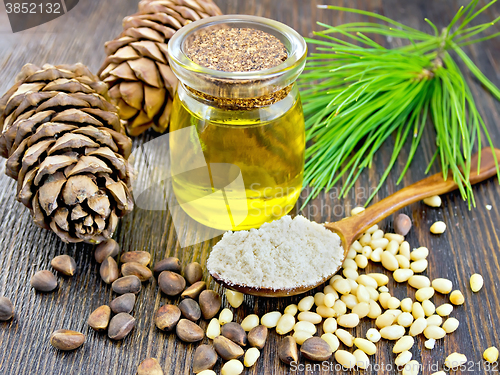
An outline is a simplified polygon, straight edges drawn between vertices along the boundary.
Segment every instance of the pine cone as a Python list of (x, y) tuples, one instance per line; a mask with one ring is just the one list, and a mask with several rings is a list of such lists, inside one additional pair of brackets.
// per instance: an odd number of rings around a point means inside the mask
[(111, 237), (117, 226), (118, 218), (132, 210), (133, 203), (129, 188), (129, 167), (127, 159), (131, 151), (131, 142), (119, 120), (116, 107), (108, 101), (107, 86), (94, 75), (83, 64), (53, 66), (45, 65), (41, 68), (28, 63), (22, 69), (15, 84), (0, 100), (0, 155), (8, 159), (6, 165), (6, 174), (17, 180), (17, 199), (30, 209), (34, 221), (38, 226), (52, 229), (64, 242), (79, 242), (98, 243)]
[(105, 50), (107, 57), (98, 73), (101, 79), (109, 85), (111, 98), (115, 100), (119, 108), (120, 119), (127, 120), (127, 130), (130, 135), (135, 136), (152, 127), (156, 132), (164, 133), (168, 127), (172, 105), (172, 100), (177, 81), (168, 64), (167, 55), (167, 43), (176, 31), (190, 22), (211, 16), (220, 15), (222, 11), (210, 0), (142, 0), (139, 4), (139, 12), (124, 19), (123, 24), (124, 32), (116, 39), (105, 43)]

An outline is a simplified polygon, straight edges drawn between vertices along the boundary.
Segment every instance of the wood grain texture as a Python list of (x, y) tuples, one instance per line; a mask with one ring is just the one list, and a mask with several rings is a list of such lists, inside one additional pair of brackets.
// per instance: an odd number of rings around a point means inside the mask
[[(85, 323), (90, 311), (112, 299), (110, 288), (101, 282), (91, 245), (65, 245), (52, 233), (35, 227), (27, 211), (14, 197), (15, 182), (4, 175), (3, 161), (0, 168), (0, 294), (11, 298), (16, 307), (15, 320), (0, 324), (0, 375), (33, 374), (135, 374), (138, 364), (147, 357), (157, 357), (166, 374), (190, 374), (191, 360), (196, 344), (187, 345), (176, 339), (174, 334), (160, 332), (154, 327), (153, 314), (162, 303), (174, 302), (161, 294), (154, 281), (144, 287), (140, 293), (133, 314), (137, 320), (137, 328), (122, 342), (111, 342), (104, 334), (92, 332)], [(457, 192), (443, 196), (443, 207), (436, 209), (416, 203), (402, 210), (413, 219), (414, 227), (406, 238), (412, 247), (426, 246), (430, 249), (428, 274), (429, 278), (446, 277), (465, 293), (466, 305), (456, 308), (452, 315), (460, 319), (460, 327), (455, 333), (438, 342), (434, 351), (425, 350), (420, 336), (412, 350), (414, 358), (427, 366), (433, 363), (442, 364), (449, 353), (456, 351), (466, 354), (469, 360), (483, 365), (482, 353), (488, 346), (500, 344), (500, 295), (498, 291), (500, 267), (500, 188), (496, 179), (491, 179), (475, 187), (476, 207), (469, 211)], [(69, 14), (36, 28), (15, 34), (11, 34), (4, 6), (0, 4), (0, 94), (10, 87), (21, 66), (28, 62), (38, 64), (83, 62), (96, 71), (104, 58), (103, 43), (119, 34), (123, 17), (136, 11), (137, 2), (129, 0), (82, 0)], [(423, 19), (427, 17), (441, 27), (446, 25), (463, 1), (341, 0), (216, 0), (223, 12), (252, 14), (273, 18), (292, 26), (303, 35), (310, 36), (317, 21), (334, 24), (365, 19), (359, 16), (315, 9), (317, 4), (333, 4), (360, 8), (380, 13), (416, 28), (430, 31)], [(196, 226), (188, 224), (176, 231), (168, 210), (152, 211), (137, 209), (120, 223), (116, 238), (125, 250), (150, 250), (154, 262), (168, 256), (178, 256), (184, 264), (194, 260), (203, 264), (217, 238), (181, 249), (178, 240), (202, 238), (206, 233), (198, 232)], [(318, 222), (340, 220), (353, 206), (363, 204), (369, 195), (369, 189), (374, 188), (390, 157), (393, 144), (390, 140), (377, 155), (373, 168), (364, 172), (347, 199), (338, 199), (339, 186), (321, 195), (307, 206), (302, 214)], [(401, 158), (375, 200), (380, 200), (399, 189), (423, 178), (425, 167), (433, 154), (434, 135), (430, 126), (424, 135), (415, 160), (400, 186), (396, 186), (397, 177), (404, 166), (409, 148), (403, 150)], [(78, 270), (74, 278), (59, 277), (59, 287), (55, 293), (37, 294), (29, 286), (29, 280), (36, 270), (50, 269), (50, 260), (58, 254), (68, 254), (76, 258)], [(465, 50), (495, 85), (500, 86), (500, 37)], [(273, 332), (257, 364), (245, 374), (328, 374), (328, 369), (292, 371), (277, 359), (276, 350), (280, 338)], [(500, 105), (471, 77), (467, 76), (494, 143), (500, 147)], [(250, 313), (262, 314), (297, 302), (301, 297), (270, 299), (247, 296), (243, 305), (235, 311), (237, 322)], [(50, 333), (61, 328), (77, 330), (87, 334), (86, 344), (76, 352), (59, 353), (48, 344)], [(391, 365), (395, 357), (386, 341), (381, 341), (376, 356), (371, 357), (372, 364)], [(486, 287), (474, 296), (468, 285), (469, 276), (475, 272), (482, 273)], [(414, 297), (414, 289), (391, 282), (388, 287), (397, 298)], [(430, 235), (429, 228), (436, 219), (448, 223), (448, 230), (441, 236)], [(491, 21), (500, 15), (500, 6), (494, 5), (477, 22)], [(361, 325), (351, 331), (360, 338), (375, 323), (364, 319)], [(499, 371), (488, 371), (476, 364), (463, 374), (493, 374)], [(133, 140), (136, 148), (154, 138), (155, 134), (149, 133)], [(397, 374), (396, 369), (376, 371), (375, 367), (364, 374)], [(152, 162), (164, 162), (164, 149), (153, 155)], [(146, 160), (138, 157), (135, 168), (145, 168)], [(391, 218), (381, 224), (383, 229), (392, 230)], [(367, 271), (383, 272), (380, 266), (370, 264)], [(388, 41), (380, 37), (377, 43), (398, 45), (398, 41)], [(447, 300), (439, 295), (434, 298), (437, 305)], [(211, 286), (222, 293), (222, 289), (212, 282)], [(494, 26), (490, 32), (499, 32), (499, 26)], [(427, 368), (422, 374), (434, 373)], [(302, 359), (300, 364), (312, 364)]]

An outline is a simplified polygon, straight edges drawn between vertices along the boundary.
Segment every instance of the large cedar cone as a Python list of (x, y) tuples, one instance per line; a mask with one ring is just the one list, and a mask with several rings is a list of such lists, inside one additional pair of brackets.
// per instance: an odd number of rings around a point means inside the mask
[(71, 65), (45, 65), (41, 68), (28, 63), (22, 69), (15, 84), (0, 100), (0, 155), (8, 159), (6, 165), (6, 174), (17, 180), (17, 199), (30, 209), (36, 225), (53, 230), (64, 242), (77, 242), (98, 243), (111, 237), (117, 226), (118, 218), (132, 210), (133, 203), (129, 188), (129, 167), (127, 159), (131, 151), (131, 140), (126, 135), (118, 116), (116, 107), (108, 101), (107, 86), (81, 64)]
[(105, 50), (107, 57), (98, 73), (101, 79), (109, 85), (111, 98), (115, 100), (119, 108), (120, 119), (127, 120), (127, 132), (134, 137), (151, 127), (156, 131), (162, 133), (168, 128), (173, 96), (177, 81), (168, 64), (167, 55), (167, 43), (174, 33), (183, 26), (193, 21), (208, 17), (222, 14), (219, 8), (210, 0), (142, 0), (139, 4), (139, 12), (122, 20), (124, 32), (116, 39), (105, 43)]

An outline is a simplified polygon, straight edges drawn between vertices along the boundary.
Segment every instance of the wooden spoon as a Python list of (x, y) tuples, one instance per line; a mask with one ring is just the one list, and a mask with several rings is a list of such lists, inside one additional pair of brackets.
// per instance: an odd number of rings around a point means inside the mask
[[(459, 188), (450, 176), (447, 180), (443, 179), (442, 173), (438, 173), (402, 189), (386, 198), (374, 204), (361, 213), (332, 223), (326, 223), (325, 227), (338, 234), (341, 239), (345, 257), (352, 243), (366, 230), (397, 211), (411, 204), (432, 196), (444, 194), (455, 190)], [(282, 289), (260, 288), (234, 284), (222, 279), (216, 274), (210, 274), (217, 282), (226, 287), (243, 293), (257, 296), (274, 297), (290, 296), (300, 294), (315, 288), (328, 280), (338, 271), (338, 268), (335, 272), (314, 285), (300, 286), (290, 289)], [(471, 160), (470, 184), (472, 185), (483, 181), (495, 175), (496, 169), (492, 149), (483, 149), (481, 155), (481, 168), (477, 174), (477, 166), (478, 154), (474, 155)], [(495, 149), (496, 158), (500, 161), (500, 150)]]

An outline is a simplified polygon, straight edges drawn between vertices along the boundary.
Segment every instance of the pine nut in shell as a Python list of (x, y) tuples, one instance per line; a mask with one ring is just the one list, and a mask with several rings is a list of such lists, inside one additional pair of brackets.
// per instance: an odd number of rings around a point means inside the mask
[(408, 235), (407, 234), (410, 230), (412, 226), (412, 222), (410, 218), (405, 214), (399, 214), (394, 220), (393, 224), (395, 233), (404, 236)]
[(121, 254), (120, 261), (121, 263), (134, 262), (138, 263), (144, 266), (146, 266), (150, 263), (151, 259), (151, 255), (149, 252), (143, 251), (129, 251), (131, 252), (126, 252)]
[(283, 335), (286, 334), (292, 330), (296, 322), (295, 321), (295, 317), (289, 314), (283, 314), (280, 318), (278, 322), (276, 327), (276, 331), (279, 335)]
[(282, 340), (278, 346), (278, 355), (281, 361), (287, 364), (291, 364), (293, 362), (298, 362), (298, 351), (297, 344), (293, 336), (287, 336)]
[(480, 274), (474, 273), (470, 278), (470, 286), (472, 291), (476, 293), (482, 289), (484, 282), (483, 278)]
[(47, 270), (42, 270), (36, 272), (33, 276), (30, 281), (31, 286), (36, 290), (40, 292), (50, 292), (57, 288), (58, 285), (57, 280), (53, 273)]
[(463, 295), (460, 290), (454, 290), (450, 295), (450, 302), (455, 305), (462, 305), (465, 301), (465, 299)]
[(195, 283), (186, 288), (181, 294), (181, 298), (187, 298), (196, 299), (200, 295), (202, 291), (206, 290), (206, 285), (205, 281), (199, 281)]
[(436, 222), (432, 224), (430, 228), (430, 232), (434, 234), (440, 234), (444, 233), (446, 229), (446, 225), (444, 222), (440, 221), (436, 221)]
[(151, 270), (147, 267), (137, 262), (126, 262), (128, 263), (123, 263), (121, 270), (123, 276), (127, 276), (134, 275), (136, 276), (143, 282), (149, 281), (152, 277), (153, 275)]
[(459, 367), (463, 364), (467, 363), (467, 357), (463, 354), (455, 352), (446, 357), (445, 361), (445, 365), (447, 368), (454, 369)]
[(69, 351), (74, 350), (81, 346), (85, 341), (85, 337), (82, 333), (70, 330), (61, 329), (53, 332), (50, 337), (50, 344), (55, 348), (64, 351)]
[(361, 369), (367, 369), (369, 365), (370, 362), (368, 357), (367, 354), (360, 349), (358, 349), (353, 352), (353, 354), (356, 359), (356, 366)]
[(400, 353), (406, 351), (408, 351), (413, 347), (414, 343), (414, 338), (411, 336), (403, 336), (395, 343), (393, 349), (393, 353)]
[(380, 333), (377, 329), (373, 328), (370, 328), (366, 333), (366, 338), (372, 342), (376, 343), (376, 342), (380, 341), (381, 337)]
[(247, 338), (249, 345), (256, 348), (261, 349), (264, 347), (267, 339), (268, 333), (268, 328), (262, 325), (258, 325), (250, 330), (248, 333)]
[(173, 330), (180, 319), (181, 315), (181, 311), (176, 305), (166, 304), (159, 308), (156, 313), (154, 318), (157, 328), (164, 331), (169, 331)]
[(100, 275), (102, 280), (107, 284), (111, 284), (118, 279), (119, 275), (118, 265), (117, 264), (113, 257), (108, 257), (101, 263), (100, 270)]
[(304, 357), (313, 361), (325, 361), (329, 359), (332, 355), (332, 351), (330, 345), (326, 341), (319, 337), (311, 337), (304, 342), (301, 347), (300, 351)]
[(208, 320), (212, 318), (219, 312), (221, 305), (222, 301), (220, 295), (216, 292), (212, 290), (203, 290), (199, 296), (198, 300), (202, 313), (204, 319)]
[(244, 355), (244, 350), (239, 345), (235, 343), (223, 336), (218, 336), (213, 340), (213, 344), (214, 348), (221, 358), (228, 361), (232, 359), (238, 358)]
[(51, 266), (57, 271), (67, 276), (72, 276), (75, 274), (76, 268), (76, 264), (75, 260), (71, 256), (65, 255), (61, 255), (54, 257), (51, 261)]
[(494, 346), (487, 348), (483, 353), (483, 357), (487, 362), (492, 363), (496, 362), (498, 360), (499, 356), (499, 350), (495, 347)]
[(124, 276), (115, 280), (112, 284), (112, 289), (115, 293), (120, 294), (132, 293), (137, 294), (141, 289), (141, 282), (138, 277), (134, 275)]
[(244, 358), (244, 363), (245, 367), (252, 367), (257, 361), (260, 356), (260, 350), (254, 347), (253, 348), (249, 348), (245, 353)]
[(211, 345), (199, 345), (196, 350), (193, 357), (193, 364), (192, 369), (195, 374), (199, 373), (205, 370), (210, 370), (214, 367), (216, 363), (218, 358), (217, 354)]
[(158, 284), (162, 292), (169, 296), (175, 296), (182, 293), (186, 286), (186, 282), (184, 278), (177, 273), (170, 271), (162, 271), (158, 278)]
[(335, 360), (340, 364), (346, 369), (351, 369), (355, 367), (356, 366), (356, 362), (357, 360), (355, 356), (347, 351), (343, 350), (337, 350), (335, 353)]
[(108, 326), (111, 316), (111, 311), (110, 307), (106, 305), (102, 305), (93, 311), (87, 320), (87, 324), (92, 328), (97, 331), (101, 331), (105, 330)]
[(361, 350), (368, 355), (373, 355), (377, 352), (376, 347), (374, 343), (369, 340), (362, 338), (355, 338), (353, 342), (356, 347)]
[(147, 358), (139, 365), (137, 371), (137, 375), (164, 375), (163, 371), (156, 358)]
[[(222, 327), (221, 334), (235, 343), (241, 346), (245, 346), (247, 342), (247, 336), (242, 327), (238, 324), (233, 322), (229, 322)], [(267, 330), (266, 335), (267, 337)], [(264, 341), (265, 343), (265, 338)]]
[(178, 306), (182, 314), (185, 318), (190, 320), (194, 322), (198, 321), (201, 317), (201, 310), (198, 303), (195, 300), (191, 299), (185, 299), (180, 302)]
[(135, 303), (136, 299), (135, 294), (131, 293), (126, 293), (116, 298), (112, 301), (111, 302), (109, 306), (114, 313), (117, 314), (122, 312), (129, 313), (133, 310)]
[(244, 369), (243, 365), (240, 361), (236, 359), (232, 359), (227, 362), (222, 366), (221, 371), (221, 375), (238, 375), (242, 373)]
[(132, 330), (135, 326), (136, 322), (135, 318), (130, 315), (126, 313), (119, 313), (112, 318), (109, 323), (108, 330), (108, 337), (113, 340), (120, 340), (126, 337)]
[(153, 268), (153, 272), (156, 274), (159, 274), (164, 271), (169, 271), (174, 272), (180, 274), (181, 270), (181, 263), (179, 259), (175, 257), (168, 257), (156, 263)]
[(432, 287), (438, 292), (442, 294), (447, 294), (451, 292), (453, 287), (452, 281), (444, 278), (437, 278), (432, 281)]
[(12, 303), (8, 298), (4, 297), (0, 297), (0, 321), (7, 321), (11, 319), (14, 315), (14, 307)]
[(241, 323), (242, 328), (247, 332), (260, 325), (260, 318), (255, 314), (251, 314), (247, 316), (246, 316)]
[(118, 243), (114, 240), (112, 239), (107, 239), (109, 240), (102, 241), (96, 248), (94, 254), (95, 259), (98, 263), (102, 263), (103, 261), (109, 257), (114, 257), (118, 255), (120, 251), (120, 247)]
[[(200, 341), (205, 337), (205, 332), (195, 323), (190, 320), (186, 319), (180, 319), (176, 326), (176, 334), (178, 338), (185, 342), (190, 343)], [(218, 339), (218, 338), (222, 336), (218, 336), (214, 341)]]
[(193, 284), (201, 280), (203, 276), (203, 270), (201, 266), (198, 262), (192, 262), (188, 264), (187, 264), (184, 270), (184, 277), (189, 284)]

